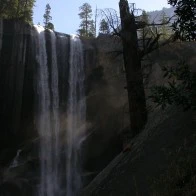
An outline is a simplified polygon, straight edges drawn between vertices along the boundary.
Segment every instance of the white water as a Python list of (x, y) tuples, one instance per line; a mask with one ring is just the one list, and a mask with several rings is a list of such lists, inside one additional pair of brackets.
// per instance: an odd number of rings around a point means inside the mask
[[(42, 196), (77, 196), (82, 185), (81, 180), (81, 174), (80, 161), (81, 157), (80, 152), (80, 146), (84, 138), (85, 133), (86, 107), (85, 99), (84, 82), (85, 76), (84, 72), (83, 53), (82, 42), (76, 37), (72, 37), (70, 41), (70, 59), (69, 82), (69, 92), (67, 108), (67, 113), (68, 119), (66, 135), (66, 172), (66, 179), (62, 180), (63, 173), (60, 170), (60, 150), (61, 152), (60, 139), (59, 93), (58, 86), (58, 75), (56, 41), (56, 37), (54, 32), (50, 31), (51, 41), (51, 59), (50, 76), (49, 73), (49, 69), (47, 59), (46, 44), (44, 28), (40, 26), (35, 26), (36, 32), (36, 57), (38, 65), (37, 76), (38, 109), (38, 115), (37, 126), (40, 138), (40, 184), (37, 195)], [(66, 193), (63, 191), (66, 186)]]
[(54, 141), (53, 140), (54, 149), (53, 156), (54, 166), (54, 170), (53, 183), (55, 187), (54, 188), (55, 192), (55, 196), (57, 196), (59, 195), (60, 187), (59, 189), (60, 184), (59, 179), (59, 173), (60, 155), (60, 144), (59, 140), (60, 136), (59, 134), (60, 130), (59, 113), (59, 99), (58, 80), (58, 70), (57, 63), (56, 44), (56, 37), (54, 32), (52, 30), (51, 35), (52, 53), (52, 68), (51, 72), (52, 80), (51, 84), (52, 96), (52, 103), (53, 121), (53, 129), (54, 137), (53, 135)]
[(60, 151), (59, 146), (59, 110), (58, 75), (56, 55), (56, 38), (55, 33), (51, 32), (52, 51), (51, 80), (51, 90), (50, 92), (49, 77), (49, 73), (47, 63), (46, 43), (45, 38), (44, 28), (40, 26), (35, 26), (37, 33), (37, 42), (38, 42), (36, 54), (38, 64), (38, 76), (37, 80), (38, 104), (38, 130), (40, 137), (40, 169), (41, 174), (40, 187), (38, 192), (40, 196), (58, 196), (60, 191), (59, 190), (59, 183), (58, 181), (59, 175), (58, 169), (59, 165), (59, 156), (58, 152)]
[(80, 147), (81, 141), (83, 137), (85, 128), (86, 108), (85, 97), (84, 86), (84, 82), (85, 76), (84, 71), (83, 50), (81, 41), (77, 37), (73, 36), (71, 39), (70, 48), (70, 60), (69, 83), (69, 90), (68, 107), (67, 112), (68, 110), (68, 114), (67, 139), (67, 156), (66, 179), (66, 196), (74, 196), (78, 195), (81, 185), (80, 157)]

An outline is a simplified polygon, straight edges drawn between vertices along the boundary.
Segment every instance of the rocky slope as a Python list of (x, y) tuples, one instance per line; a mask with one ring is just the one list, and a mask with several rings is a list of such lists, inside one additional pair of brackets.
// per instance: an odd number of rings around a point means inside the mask
[[(194, 119), (195, 113), (194, 111), (183, 112), (182, 108), (173, 107), (169, 107), (164, 111), (160, 108), (156, 108), (154, 104), (148, 99), (147, 101), (148, 105), (149, 113), (148, 123), (142, 133), (138, 135), (135, 139), (131, 141), (126, 151), (121, 153), (84, 189), (81, 195), (85, 196), (89, 195), (98, 195), (102, 196), (106, 195), (117, 196), (122, 195), (126, 196), (130, 195), (143, 196), (152, 195), (157, 191), (152, 189), (154, 183), (162, 175), (166, 175), (165, 173), (172, 164), (174, 164), (174, 156), (179, 150), (184, 148), (185, 143), (193, 138), (195, 133), (196, 128)], [(146, 91), (146, 96), (150, 96), (150, 88), (154, 85), (161, 85), (166, 84), (161, 67), (166, 65), (169, 66), (175, 65), (180, 60), (184, 59), (188, 62), (193, 73), (196, 71), (194, 66), (196, 62), (195, 56), (196, 52), (195, 42), (191, 43), (177, 43), (161, 48), (150, 55), (144, 60), (143, 65), (144, 80)], [(163, 179), (160, 183), (159, 187), (163, 187), (167, 182)], [(155, 193), (155, 195), (167, 195), (170, 190), (161, 194)], [(196, 184), (189, 184), (189, 186), (193, 188)], [(195, 165), (193, 165), (193, 171), (195, 171)], [(188, 146), (193, 149), (194, 146)], [(178, 156), (176, 160), (180, 160)], [(190, 190), (187, 194), (191, 194)], [(185, 193), (181, 193), (182, 195), (186, 195)]]
[(97, 195), (104, 196), (108, 195), (117, 196), (121, 195), (126, 196), (131, 195), (135, 196), (139, 195), (144, 196), (151, 195), (152, 182), (165, 172), (170, 164), (172, 163), (173, 157), (169, 156), (170, 153), (174, 153), (181, 147), (187, 139), (193, 135), (194, 131), (194, 127), (192, 119), (193, 115), (191, 111), (183, 113), (181, 109), (168, 108), (167, 110), (163, 112), (159, 110), (150, 115), (148, 123), (144, 131), (136, 138), (131, 142), (129, 150), (118, 155), (83, 191), (82, 195)]

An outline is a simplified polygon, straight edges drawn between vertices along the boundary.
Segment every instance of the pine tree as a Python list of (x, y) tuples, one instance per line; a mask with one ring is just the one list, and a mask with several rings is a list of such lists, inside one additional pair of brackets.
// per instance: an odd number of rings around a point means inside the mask
[(86, 3), (84, 3), (80, 8), (79, 6), (80, 13), (78, 14), (81, 20), (80, 27), (80, 29), (78, 29), (78, 32), (80, 36), (89, 37), (94, 37), (95, 35), (95, 29), (94, 20), (92, 20), (92, 9), (90, 4)]
[(0, 3), (0, 18), (7, 19), (18, 19), (32, 24), (33, 18), (33, 8), (35, 1), (36, 0), (11, 0), (9, 1), (5, 0), (1, 0)]
[(36, 0), (19, 0), (17, 5), (17, 9), (16, 18), (20, 18), (26, 22), (28, 22), (32, 24), (33, 12), (33, 8), (35, 1)]
[(50, 22), (52, 19), (51, 14), (50, 16), (51, 8), (49, 4), (46, 4), (45, 13), (43, 16), (44, 18), (44, 25), (45, 29), (49, 29), (54, 30), (54, 25)]
[(110, 32), (108, 21), (107, 23), (105, 19), (102, 19), (100, 23), (100, 25), (99, 29), (100, 33), (107, 34), (111, 33)]
[(96, 32), (95, 23), (93, 19), (92, 21), (91, 19), (90, 24), (89, 30), (88, 37), (95, 37), (96, 36)]

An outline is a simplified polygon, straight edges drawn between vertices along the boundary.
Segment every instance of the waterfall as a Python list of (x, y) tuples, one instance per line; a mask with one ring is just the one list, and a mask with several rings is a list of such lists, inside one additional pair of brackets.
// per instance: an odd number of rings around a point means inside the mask
[[(48, 67), (46, 47), (45, 34), (44, 28), (40, 26), (35, 26), (37, 33), (37, 47), (36, 56), (38, 64), (37, 82), (38, 102), (38, 130), (40, 137), (40, 164), (41, 176), (39, 192), (39, 196), (58, 196), (60, 191), (59, 188), (59, 170), (58, 172), (59, 164), (59, 135), (59, 104), (58, 81), (58, 74), (56, 54), (56, 37), (54, 33), (50, 31), (51, 39), (51, 48), (52, 54), (51, 71), (51, 86), (49, 82), (49, 72)], [(52, 87), (50, 91), (50, 86)]]
[(76, 37), (72, 36), (70, 46), (70, 60), (69, 83), (69, 90), (68, 105), (67, 109), (68, 113), (67, 137), (67, 153), (66, 180), (66, 196), (74, 196), (78, 195), (79, 190), (81, 186), (81, 180), (80, 159), (80, 146), (85, 129), (85, 121), (86, 107), (85, 100), (84, 81), (85, 77), (84, 73), (83, 50), (81, 40)]
[[(52, 91), (52, 103), (53, 121), (53, 127), (54, 137), (53, 135), (54, 141), (53, 143), (54, 147), (54, 152), (53, 156), (54, 166), (54, 171), (53, 182), (55, 186), (55, 190), (58, 191), (58, 195), (59, 193), (59, 185), (60, 187), (59, 180), (59, 175), (60, 153), (60, 145), (59, 138), (60, 138), (59, 134), (60, 130), (59, 113), (59, 99), (58, 80), (58, 70), (57, 63), (56, 44), (56, 36), (54, 32), (52, 31), (51, 30), (51, 35), (52, 53), (52, 68), (51, 72), (52, 78), (52, 83), (51, 87)], [(56, 196), (57, 196), (57, 191), (55, 195)]]
[[(85, 132), (86, 109), (84, 85), (85, 76), (84, 72), (83, 51), (82, 44), (79, 38), (73, 36), (70, 40), (69, 73), (69, 78), (68, 80), (69, 84), (67, 110), (67, 114), (68, 122), (67, 120), (66, 141), (65, 155), (66, 159), (66, 176), (64, 179), (60, 165), (61, 166), (64, 159), (61, 154), (60, 135), (59, 97), (59, 76), (57, 62), (56, 37), (55, 33), (52, 31), (47, 31), (50, 35), (51, 51), (51, 58), (48, 58), (47, 52), (50, 48), (46, 48), (46, 41), (44, 28), (40, 26), (35, 26), (36, 32), (36, 43), (37, 47), (36, 50), (37, 72), (37, 93), (38, 97), (37, 114), (37, 127), (40, 138), (40, 145), (39, 149), (40, 157), (40, 184), (37, 195), (42, 196), (74, 196), (78, 195), (81, 185), (81, 173), (80, 162), (81, 158), (80, 151), (80, 144), (82, 143)], [(69, 43), (63, 38), (62, 48), (64, 48), (64, 42)], [(66, 193), (64, 192), (65, 184), (66, 180)]]

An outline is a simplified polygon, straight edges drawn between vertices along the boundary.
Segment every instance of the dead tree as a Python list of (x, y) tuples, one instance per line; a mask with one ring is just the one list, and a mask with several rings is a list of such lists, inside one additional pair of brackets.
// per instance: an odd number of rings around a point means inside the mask
[[(145, 97), (141, 64), (141, 62), (145, 56), (162, 46), (169, 44), (173, 41), (173, 36), (161, 43), (159, 43), (159, 39), (161, 35), (157, 31), (153, 36), (146, 39), (145, 35), (140, 39), (138, 39), (137, 34), (138, 30), (146, 27), (152, 26), (154, 27), (165, 24), (169, 24), (172, 18), (164, 23), (156, 24), (148, 24), (143, 21), (137, 19), (141, 16), (135, 17), (134, 14), (135, 9), (133, 5), (131, 10), (127, 1), (128, 0), (120, 0), (119, 4), (120, 12), (120, 20), (116, 11), (117, 10), (109, 9), (101, 10), (101, 14), (109, 25), (110, 29), (110, 35), (120, 37), (123, 47), (123, 52), (121, 49), (110, 52), (117, 56), (123, 54), (124, 60), (124, 64), (126, 76), (127, 83), (126, 88), (128, 92), (129, 109), (130, 115), (130, 119), (131, 135), (134, 136), (138, 134), (143, 128), (147, 120), (146, 100)], [(143, 45), (139, 47), (137, 43), (142, 41)]]
[(147, 116), (146, 103), (144, 88), (143, 81), (141, 65), (141, 60), (138, 48), (137, 30), (137, 26), (135, 20), (134, 13), (130, 11), (129, 6), (127, 0), (120, 0), (119, 5), (120, 11), (121, 25), (121, 29), (120, 36), (122, 40), (123, 48), (123, 54), (127, 85), (128, 97), (129, 105), (130, 119), (130, 123), (131, 133), (132, 137), (138, 134), (143, 128), (147, 120)]

